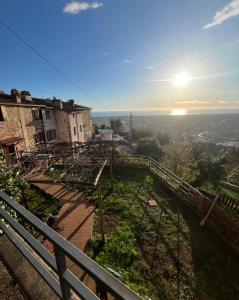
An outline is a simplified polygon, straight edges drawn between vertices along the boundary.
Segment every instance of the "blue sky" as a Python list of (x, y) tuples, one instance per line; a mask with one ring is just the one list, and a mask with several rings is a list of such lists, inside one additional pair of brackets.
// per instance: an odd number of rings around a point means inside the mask
[[(35, 0), (1, 0), (0, 5), (0, 19), (2, 20), (69, 77), (91, 97), (88, 97), (44, 62), (0, 24), (0, 43), (1, 47), (0, 64), (0, 89), (8, 92), (14, 87), (20, 90), (29, 90), (33, 96), (48, 97), (56, 96), (65, 99), (74, 98), (80, 103), (91, 106), (97, 110), (152, 110), (169, 109), (176, 107), (191, 109), (200, 108), (234, 108), (239, 106), (239, 1), (213, 0), (194, 1), (190, 0), (171, 1), (151, 0), (119, 0), (79, 1), (53, 0), (49, 1)], [(175, 86), (174, 77), (182, 71), (190, 75), (190, 82), (182, 88)]]

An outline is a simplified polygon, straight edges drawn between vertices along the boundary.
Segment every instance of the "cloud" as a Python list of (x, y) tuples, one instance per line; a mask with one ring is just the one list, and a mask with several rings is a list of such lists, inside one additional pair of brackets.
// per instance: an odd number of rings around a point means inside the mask
[(222, 9), (216, 12), (216, 13), (212, 21), (204, 26), (203, 29), (207, 29), (221, 24), (227, 20), (231, 18), (239, 15), (239, 0), (234, 0), (231, 2)]
[(124, 59), (122, 63), (124, 64), (128, 64), (132, 63), (132, 61), (128, 59)]
[(198, 105), (205, 104), (209, 104), (212, 102), (210, 101), (193, 100), (186, 100), (184, 101), (177, 101), (176, 104), (200, 104)]
[(152, 66), (148, 66), (147, 69), (152, 70), (155, 68)]
[(77, 14), (81, 12), (81, 11), (85, 11), (91, 9), (97, 9), (103, 6), (103, 4), (99, 2), (94, 2), (90, 3), (86, 2), (81, 2), (73, 1), (67, 4), (66, 4), (63, 10), (64, 13), (75, 14)]

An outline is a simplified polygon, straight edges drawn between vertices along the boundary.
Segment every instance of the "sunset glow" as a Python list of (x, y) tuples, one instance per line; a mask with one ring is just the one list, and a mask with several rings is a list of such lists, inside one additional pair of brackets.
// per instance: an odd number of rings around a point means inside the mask
[(186, 110), (184, 109), (173, 109), (171, 113), (171, 115), (179, 116), (182, 115), (186, 115)]

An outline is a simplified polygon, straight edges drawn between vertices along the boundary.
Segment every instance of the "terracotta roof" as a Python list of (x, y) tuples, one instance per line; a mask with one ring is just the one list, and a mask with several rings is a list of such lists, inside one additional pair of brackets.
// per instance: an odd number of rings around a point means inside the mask
[(0, 139), (0, 144), (3, 145), (10, 145), (15, 144), (23, 140), (23, 138), (19, 137), (8, 137)]
[(68, 112), (82, 111), (83, 110), (89, 109), (91, 108), (75, 104), (74, 105), (73, 107), (69, 102), (62, 102), (63, 106), (63, 110), (67, 111)]
[(60, 105), (59, 103), (60, 101), (62, 102), (63, 110), (70, 113), (84, 110), (88, 110), (92, 108), (76, 104), (73, 104), (67, 101), (65, 101), (59, 100), (59, 102), (54, 102), (54, 100), (45, 99), (37, 98), (32, 97), (32, 101), (22, 99), (21, 102), (22, 103), (17, 103), (16, 99), (10, 95), (6, 94), (0, 94), (0, 103), (7, 104), (25, 105), (34, 106), (38, 105), (39, 106), (46, 106), (51, 108), (60, 109)]

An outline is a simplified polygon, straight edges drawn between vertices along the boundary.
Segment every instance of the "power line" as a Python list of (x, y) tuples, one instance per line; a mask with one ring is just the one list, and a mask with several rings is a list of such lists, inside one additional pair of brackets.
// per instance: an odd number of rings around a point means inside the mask
[(20, 35), (15, 31), (1, 19), (0, 20), (0, 24), (12, 34), (19, 40), (34, 53), (39, 57), (47, 64), (59, 74), (66, 80), (69, 82), (77, 89), (95, 103), (103, 108), (108, 111), (109, 110), (91, 96), (83, 89), (73, 80), (59, 68), (50, 61), (36, 49)]

